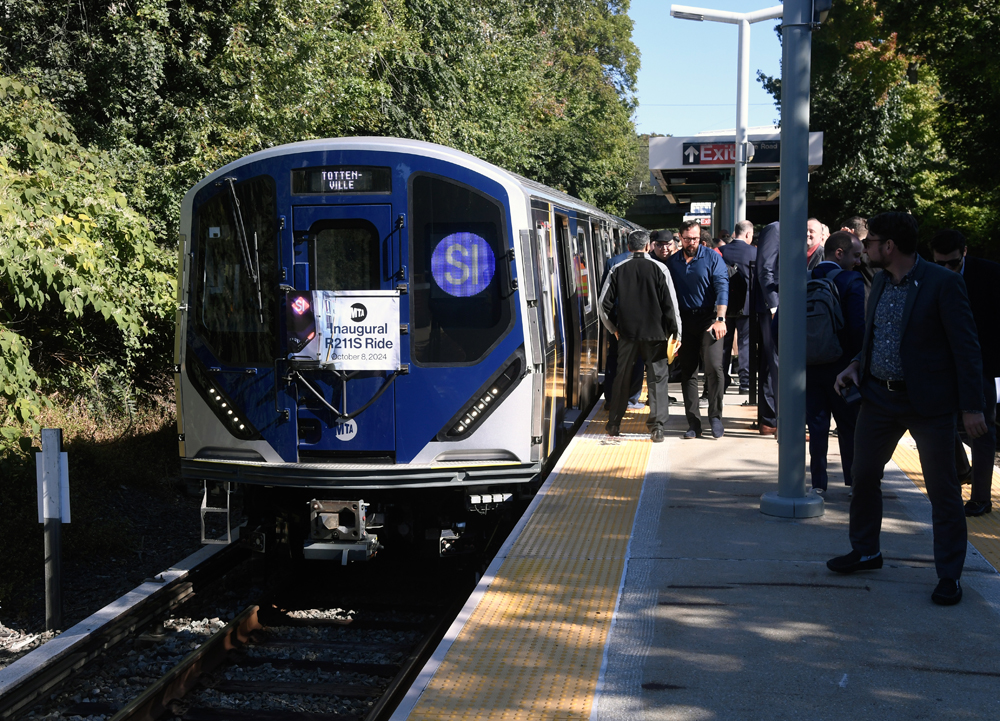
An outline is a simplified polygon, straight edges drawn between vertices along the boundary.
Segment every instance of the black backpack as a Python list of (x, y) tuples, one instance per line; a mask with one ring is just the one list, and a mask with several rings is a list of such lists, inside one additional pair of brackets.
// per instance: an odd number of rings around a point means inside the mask
[(840, 332), (844, 326), (844, 319), (838, 289), (832, 280), (842, 271), (838, 269), (830, 272), (826, 277), (817, 279), (810, 277), (807, 282), (806, 303), (806, 365), (826, 364), (835, 361), (843, 355), (839, 337)]

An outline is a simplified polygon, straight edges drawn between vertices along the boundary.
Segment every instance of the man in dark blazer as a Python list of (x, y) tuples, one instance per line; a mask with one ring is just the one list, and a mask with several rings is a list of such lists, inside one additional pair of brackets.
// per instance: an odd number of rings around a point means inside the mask
[[(749, 389), (749, 356), (750, 350), (749, 327), (749, 317), (753, 307), (749, 293), (742, 304), (734, 304), (734, 277), (730, 277), (730, 301), (727, 307), (727, 322), (736, 332), (738, 347), (739, 373), (739, 393), (746, 393)], [(735, 230), (730, 241), (720, 248), (721, 254), (728, 265), (736, 267), (737, 274), (746, 288), (750, 288), (750, 263), (756, 261), (758, 249), (751, 245), (754, 229), (750, 221), (742, 220), (736, 223)], [(724, 339), (724, 348), (723, 353), (724, 361), (731, 357), (733, 338), (733, 333), (727, 333)]]
[(959, 478), (971, 476), (971, 497), (965, 506), (966, 516), (979, 516), (992, 511), (991, 491), (996, 445), (995, 417), (997, 400), (995, 378), (1000, 376), (1000, 319), (997, 314), (997, 307), (1000, 300), (1000, 264), (978, 258), (968, 257), (965, 237), (957, 230), (941, 230), (930, 241), (934, 263), (963, 275), (976, 327), (981, 353), (987, 433), (972, 441), (972, 464), (970, 469), (964, 446), (960, 437), (956, 435), (956, 461)]
[(776, 408), (776, 397), (778, 367), (777, 344), (772, 332), (772, 319), (778, 308), (778, 286), (780, 227), (778, 221), (764, 227), (757, 244), (756, 282), (754, 303), (759, 323), (759, 343), (761, 358), (759, 377), (758, 416), (760, 420), (759, 432), (763, 435), (775, 435), (777, 425)]
[(856, 428), (850, 527), (851, 553), (827, 561), (828, 568), (840, 574), (882, 568), (879, 540), (882, 521), (881, 481), (885, 467), (903, 433), (908, 430), (916, 443), (932, 510), (935, 566), (940, 580), (931, 597), (939, 605), (953, 605), (962, 599), (960, 580), (967, 549), (966, 522), (954, 459), (956, 416), (960, 411), (966, 431), (974, 439), (986, 433), (983, 406), (981, 357), (973, 317), (962, 278), (916, 255), (918, 225), (910, 214), (890, 211), (871, 218), (865, 245), (872, 264), (884, 270), (875, 277), (866, 313), (865, 333), (861, 352), (834, 381), (839, 392), (852, 385), (860, 389), (862, 400)]

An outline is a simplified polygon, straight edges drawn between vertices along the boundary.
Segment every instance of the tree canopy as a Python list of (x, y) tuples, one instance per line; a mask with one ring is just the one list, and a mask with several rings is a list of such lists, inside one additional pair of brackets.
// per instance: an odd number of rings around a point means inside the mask
[[(958, 0), (953, 3), (910, 3), (903, 0), (837, 0), (827, 21), (813, 35), (813, 70), (810, 129), (824, 131), (824, 164), (810, 180), (810, 212), (831, 224), (853, 214), (869, 215), (887, 209), (909, 210), (918, 216), (924, 237), (945, 226), (962, 230), (984, 255), (995, 255), (991, 236), (1000, 216), (1000, 181), (995, 171), (1000, 149), (997, 109), (1000, 105), (1000, 61), (992, 51), (1000, 40), (1000, 3), (996, 0)], [(762, 77), (762, 81), (780, 103), (780, 80)]]
[(183, 193), (203, 176), (237, 157), (278, 144), (314, 138), (363, 135), (403, 136), (453, 146), (622, 214), (631, 203), (627, 188), (637, 152), (632, 116), (638, 59), (624, 0), (239, 0), (7, 0), (0, 18), (0, 221), (6, 242), (0, 246), (0, 412), (9, 424), (30, 422), (47, 392), (80, 389), (99, 375), (113, 375), (125, 391), (170, 365), (177, 222)]

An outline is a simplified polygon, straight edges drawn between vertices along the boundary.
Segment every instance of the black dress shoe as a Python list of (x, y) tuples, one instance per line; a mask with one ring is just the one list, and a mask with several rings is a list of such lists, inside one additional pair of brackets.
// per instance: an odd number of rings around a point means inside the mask
[(827, 565), (830, 570), (838, 573), (849, 574), (857, 571), (882, 569), (883, 563), (883, 558), (880, 553), (874, 557), (867, 560), (861, 561), (862, 554), (856, 550), (852, 550), (851, 552), (845, 555), (828, 560)]
[(962, 598), (963, 593), (959, 581), (955, 579), (942, 578), (931, 595), (931, 599), (935, 604), (948, 606), (957, 604)]
[(606, 431), (609, 436), (620, 436), (620, 425), (614, 425), (609, 422), (606, 426)]
[(968, 517), (975, 517), (983, 515), (992, 511), (992, 505), (991, 501), (980, 502), (980, 501), (971, 500), (965, 503), (965, 515)]
[(651, 431), (651, 440), (655, 443), (659, 443), (664, 441), (664, 434), (662, 429), (657, 428)]

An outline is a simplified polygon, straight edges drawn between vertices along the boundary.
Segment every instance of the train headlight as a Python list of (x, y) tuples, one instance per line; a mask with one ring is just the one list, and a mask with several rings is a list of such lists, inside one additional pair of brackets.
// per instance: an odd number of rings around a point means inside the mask
[(217, 417), (232, 435), (243, 440), (258, 440), (262, 438), (258, 430), (247, 420), (238, 415), (239, 408), (217, 384), (210, 376), (208, 369), (201, 363), (193, 349), (189, 347), (186, 353), (185, 366), (189, 380)]
[(435, 440), (444, 441), (457, 441), (469, 436), (492, 412), (504, 395), (515, 386), (522, 375), (525, 365), (523, 349), (519, 349), (508, 360), (498, 373), (476, 392), (459, 413), (455, 415), (437, 435)]

